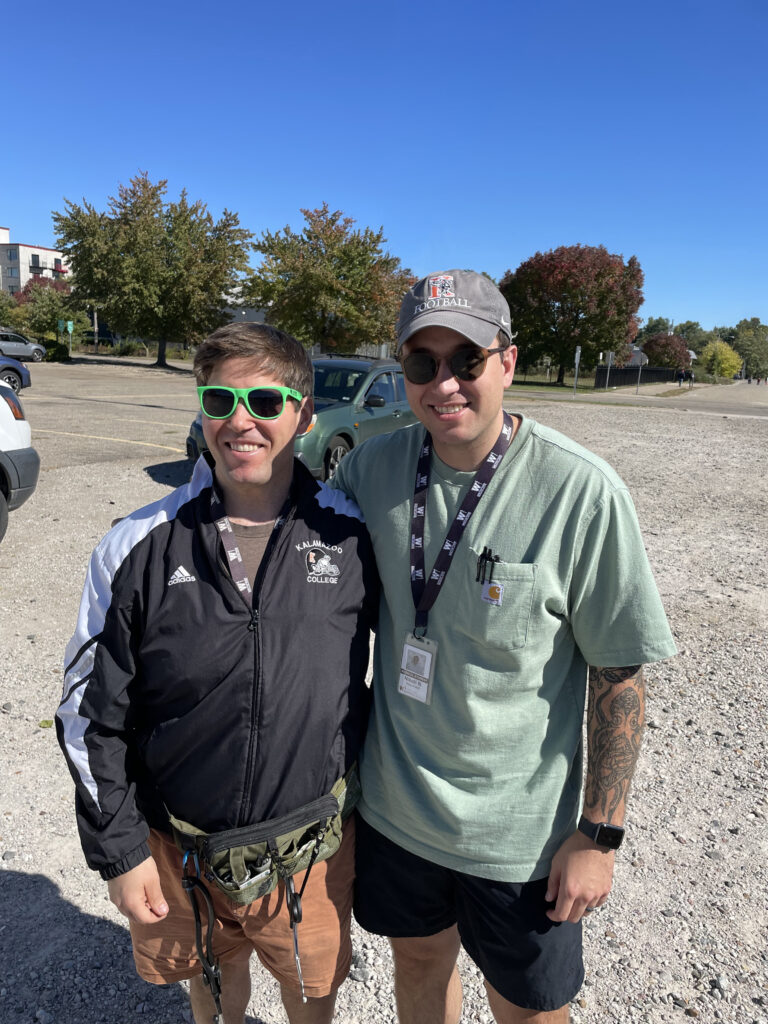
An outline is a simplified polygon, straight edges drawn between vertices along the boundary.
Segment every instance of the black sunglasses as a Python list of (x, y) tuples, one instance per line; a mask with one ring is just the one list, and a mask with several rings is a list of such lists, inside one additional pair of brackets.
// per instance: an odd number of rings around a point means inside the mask
[[(502, 347), (484, 349), (474, 345), (457, 350), (447, 361), (452, 375), (461, 381), (472, 381), (478, 379), (484, 371), (488, 356), (505, 351)], [(402, 364), (405, 375), (410, 382), (416, 384), (425, 384), (433, 380), (438, 372), (440, 360), (426, 352), (416, 351), (402, 358)]]
[(236, 388), (221, 386), (201, 386), (197, 388), (202, 412), (210, 419), (225, 419), (234, 414), (238, 401), (242, 400), (248, 413), (254, 418), (263, 420), (277, 419), (282, 413), (288, 396), (300, 402), (303, 396), (297, 390), (283, 386), (244, 388)]

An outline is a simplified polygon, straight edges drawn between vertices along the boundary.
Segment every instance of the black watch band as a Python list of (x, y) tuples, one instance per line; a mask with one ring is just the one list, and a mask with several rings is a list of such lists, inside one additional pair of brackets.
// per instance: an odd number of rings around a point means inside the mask
[(617, 850), (624, 840), (625, 828), (607, 823), (594, 823), (582, 815), (578, 823), (578, 830), (592, 840), (596, 845), (608, 850)]

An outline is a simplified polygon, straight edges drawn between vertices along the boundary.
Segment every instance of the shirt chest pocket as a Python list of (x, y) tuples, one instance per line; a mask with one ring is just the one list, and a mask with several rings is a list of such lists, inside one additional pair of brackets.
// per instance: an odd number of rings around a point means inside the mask
[(479, 645), (511, 651), (524, 647), (528, 640), (538, 566), (532, 563), (519, 563), (495, 562), (492, 566), (488, 563), (485, 570), (485, 583), (475, 578), (479, 553), (473, 552), (472, 574), (466, 574), (461, 586), (462, 590), (455, 612), (457, 630)]

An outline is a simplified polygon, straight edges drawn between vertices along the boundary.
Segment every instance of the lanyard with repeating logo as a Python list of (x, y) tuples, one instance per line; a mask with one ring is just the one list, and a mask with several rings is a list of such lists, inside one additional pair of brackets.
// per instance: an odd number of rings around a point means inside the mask
[[(218, 529), (227, 555), (231, 575), (238, 590), (245, 596), (251, 595), (252, 591), (241, 553), (236, 541), (230, 520), (226, 514), (222, 502), (213, 488), (211, 499), (211, 509), (213, 518)], [(275, 522), (275, 529), (279, 529), (285, 519), (285, 515), (290, 503), (289, 499)]]
[(426, 509), (432, 445), (431, 436), (427, 433), (418, 463), (412, 512), (411, 557), (411, 586), (416, 612), (414, 634), (424, 636), (426, 632), (429, 611), (433, 607), (452, 562), (453, 557), (464, 530), (510, 445), (514, 428), (514, 420), (505, 411), (502, 429), (494, 447), (478, 469), (472, 484), (455, 516), (428, 580), (425, 579), (424, 540)]
[(424, 546), (425, 524), (432, 446), (431, 436), (427, 434), (420, 455), (417, 468), (411, 523), (411, 584), (415, 613), (414, 631), (406, 636), (401, 660), (398, 691), (405, 696), (427, 705), (431, 703), (438, 643), (426, 636), (429, 612), (435, 603), (446, 577), (464, 530), (510, 445), (514, 428), (513, 418), (505, 412), (502, 428), (494, 447), (478, 469), (471, 486), (452, 522), (428, 580), (425, 576)]

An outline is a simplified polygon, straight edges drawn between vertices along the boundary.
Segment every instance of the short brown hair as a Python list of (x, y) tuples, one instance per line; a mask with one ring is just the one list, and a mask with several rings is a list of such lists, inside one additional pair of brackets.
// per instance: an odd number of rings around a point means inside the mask
[(313, 365), (308, 353), (302, 344), (290, 335), (267, 324), (245, 323), (235, 322), (217, 329), (201, 343), (195, 354), (193, 368), (198, 386), (207, 384), (216, 366), (224, 360), (232, 358), (245, 358), (254, 360), (262, 371), (273, 376), (285, 385), (298, 391), (304, 396), (312, 396), (314, 381)]

